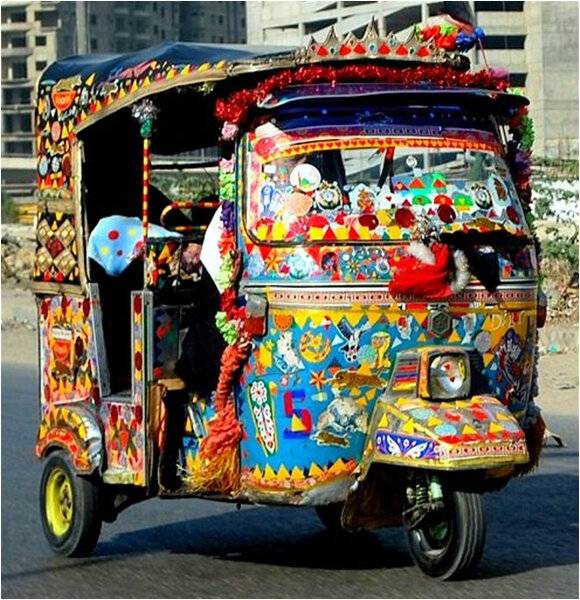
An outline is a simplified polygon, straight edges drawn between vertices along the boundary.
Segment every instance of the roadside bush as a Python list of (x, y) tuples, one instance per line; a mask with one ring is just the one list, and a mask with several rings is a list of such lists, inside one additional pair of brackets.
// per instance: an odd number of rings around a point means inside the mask
[(1, 219), (2, 223), (13, 223), (17, 222), (18, 214), (15, 203), (9, 194), (2, 190), (1, 195)]

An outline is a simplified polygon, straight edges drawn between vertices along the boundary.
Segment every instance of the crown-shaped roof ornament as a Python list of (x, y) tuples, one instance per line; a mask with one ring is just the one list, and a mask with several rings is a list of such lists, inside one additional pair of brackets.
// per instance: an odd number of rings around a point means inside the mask
[(375, 60), (404, 61), (437, 64), (444, 64), (461, 68), (469, 68), (469, 60), (459, 53), (464, 50), (457, 41), (463, 33), (456, 26), (446, 25), (431, 27), (415, 26), (406, 40), (402, 41), (392, 31), (382, 38), (379, 32), (377, 21), (373, 18), (360, 39), (350, 31), (341, 40), (332, 26), (323, 42), (317, 42), (313, 36), (307, 46), (297, 51), (296, 60), (301, 63), (311, 63), (331, 61), (341, 61), (370, 59)]

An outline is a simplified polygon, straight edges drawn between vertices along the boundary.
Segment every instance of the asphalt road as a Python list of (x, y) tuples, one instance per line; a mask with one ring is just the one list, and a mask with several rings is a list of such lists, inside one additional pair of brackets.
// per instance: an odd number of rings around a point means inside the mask
[(440, 582), (427, 579), (411, 564), (400, 529), (338, 538), (324, 530), (311, 509), (246, 507), (238, 511), (234, 506), (197, 500), (152, 500), (127, 509), (114, 524), (105, 525), (94, 556), (87, 559), (63, 559), (52, 554), (44, 540), (39, 519), (38, 496), (40, 465), (32, 454), (38, 416), (35, 365), (12, 360), (10, 344), (3, 345), (2, 388), (2, 596), (38, 598), (69, 597), (235, 597), (528, 598), (578, 597), (578, 425), (577, 410), (566, 416), (560, 412), (550, 419), (551, 428), (564, 436), (570, 447), (563, 449), (547, 448), (540, 472), (513, 482), (504, 491), (486, 497), (489, 537), (477, 577), (464, 582)]

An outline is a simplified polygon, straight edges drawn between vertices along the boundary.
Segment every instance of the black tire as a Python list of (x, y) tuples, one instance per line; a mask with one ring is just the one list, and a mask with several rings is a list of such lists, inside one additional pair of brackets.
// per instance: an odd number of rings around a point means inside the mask
[[(76, 475), (66, 452), (58, 451), (49, 455), (45, 462), (40, 485), (40, 511), (43, 528), (47, 541), (54, 552), (63, 555), (73, 557), (87, 556), (91, 554), (97, 543), (101, 531), (102, 521), (100, 502), (100, 486), (96, 478)], [(54, 496), (60, 490), (60, 499), (57, 504)], [(56, 522), (54, 510), (58, 513)], [(58, 509), (49, 507), (55, 507), (58, 503)]]
[[(485, 542), (485, 522), (481, 494), (458, 491), (449, 491), (445, 498), (446, 508), (445, 514), (439, 524), (406, 530), (406, 534), (409, 551), (414, 562), (426, 575), (444, 580), (465, 578), (474, 571), (482, 555)], [(434, 530), (441, 536), (441, 530), (446, 527), (444, 538), (438, 540), (434, 534)]]
[(341, 516), (343, 507), (343, 503), (334, 503), (332, 504), (316, 506), (315, 508), (317, 516), (321, 522), (329, 531), (337, 533), (345, 533), (348, 531), (341, 525)]

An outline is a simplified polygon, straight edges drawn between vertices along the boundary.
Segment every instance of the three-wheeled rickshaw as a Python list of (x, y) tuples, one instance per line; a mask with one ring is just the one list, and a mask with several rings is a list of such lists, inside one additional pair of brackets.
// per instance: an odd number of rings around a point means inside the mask
[(409, 36), (381, 35), (373, 21), (361, 37), (333, 33), (299, 50), (254, 51), (176, 43), (122, 56), (75, 57), (57, 62), (44, 71), (38, 86), (36, 128), (38, 186), (37, 247), (34, 277), (39, 319), (40, 423), (35, 451), (44, 464), (39, 506), (46, 539), (57, 553), (87, 555), (96, 545), (103, 521), (110, 522), (126, 507), (144, 499), (196, 497), (243, 503), (313, 507), (325, 526), (343, 532), (404, 525), (413, 561), (428, 575), (447, 579), (471, 572), (482, 554), (485, 530), (481, 496), (537, 465), (544, 424), (535, 403), (536, 334), (543, 314), (538, 298), (537, 246), (530, 222), (530, 124), (524, 96), (510, 92), (506, 75), (489, 68), (472, 71), (465, 53), (482, 35), (450, 23), (416, 27)]

